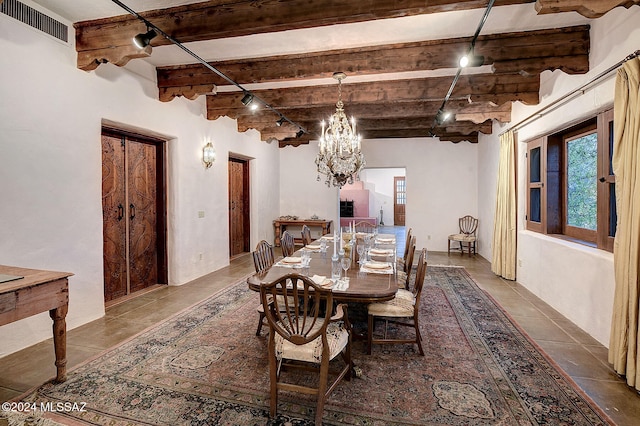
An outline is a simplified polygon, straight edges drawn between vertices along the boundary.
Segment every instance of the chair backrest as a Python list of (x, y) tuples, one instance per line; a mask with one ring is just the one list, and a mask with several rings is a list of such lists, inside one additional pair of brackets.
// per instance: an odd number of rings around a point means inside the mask
[(287, 231), (284, 231), (281, 237), (281, 245), (282, 253), (284, 257), (292, 256), (295, 251), (295, 243), (293, 235)]
[(409, 228), (406, 235), (405, 246), (403, 257), (403, 259), (405, 259), (406, 261), (409, 252), (412, 234), (412, 228)]
[(478, 220), (472, 216), (466, 214), (466, 216), (459, 218), (459, 228), (461, 234), (470, 235), (475, 235), (477, 230), (478, 224)]
[(419, 303), (424, 282), (426, 274), (427, 266), (427, 251), (424, 247), (420, 252), (417, 269), (416, 276), (412, 292), (415, 295), (416, 301), (414, 308), (417, 312), (419, 308), (420, 303)]
[(414, 235), (410, 240), (409, 249), (407, 254), (405, 258), (404, 267), (404, 271), (407, 275), (408, 278), (409, 276), (412, 268), (415, 250), (416, 244), (416, 238)]
[(303, 225), (301, 231), (303, 247), (309, 244), (311, 244), (312, 241), (310, 228), (307, 225)]
[(326, 330), (331, 317), (330, 313), (324, 314), (322, 308), (332, 309), (333, 301), (331, 289), (320, 287), (309, 278), (299, 274), (292, 273), (279, 278), (272, 282), (260, 286), (261, 298), (267, 320), (272, 330), (293, 344), (302, 345), (310, 342), (322, 335), (323, 347), (327, 349)]
[(366, 221), (361, 221), (355, 224), (355, 232), (373, 233), (377, 227), (376, 225)]
[(275, 260), (273, 245), (272, 247), (267, 241), (263, 240), (257, 244), (256, 249), (252, 254), (253, 256), (254, 265), (256, 272), (261, 272), (269, 268), (274, 264)]

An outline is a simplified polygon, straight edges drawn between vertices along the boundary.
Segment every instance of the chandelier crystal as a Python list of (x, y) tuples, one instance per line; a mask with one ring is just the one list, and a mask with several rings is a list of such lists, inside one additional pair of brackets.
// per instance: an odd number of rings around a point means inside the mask
[(341, 82), (346, 76), (343, 72), (334, 73), (333, 78), (338, 80), (338, 100), (335, 113), (330, 117), (326, 129), (324, 119), (322, 123), (322, 132), (319, 144), (319, 150), (315, 162), (317, 166), (318, 176), (316, 180), (320, 181), (320, 174), (326, 175), (326, 185), (341, 187), (347, 183), (352, 183), (366, 163), (361, 150), (361, 137), (356, 132), (355, 118), (352, 118), (350, 123), (344, 111), (341, 93)]

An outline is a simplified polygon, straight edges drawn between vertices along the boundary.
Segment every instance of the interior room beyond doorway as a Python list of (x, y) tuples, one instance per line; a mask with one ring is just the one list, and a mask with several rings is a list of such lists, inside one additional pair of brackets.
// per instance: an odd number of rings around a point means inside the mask
[(406, 168), (367, 168), (360, 173), (360, 179), (352, 184), (345, 185), (340, 191), (340, 218), (341, 226), (347, 226), (352, 222), (366, 221), (381, 226), (405, 226), (404, 213), (406, 205), (405, 179), (406, 173)]

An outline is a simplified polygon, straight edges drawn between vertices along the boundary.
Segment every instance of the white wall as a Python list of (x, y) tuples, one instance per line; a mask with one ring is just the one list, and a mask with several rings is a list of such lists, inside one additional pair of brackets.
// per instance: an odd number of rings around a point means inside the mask
[(317, 169), (315, 163), (315, 159), (318, 152), (318, 145), (316, 141), (312, 141), (308, 144), (296, 147), (290, 146), (280, 149), (280, 215), (290, 215), (297, 216), (301, 219), (308, 219), (315, 214), (321, 219), (333, 220), (334, 226), (339, 224), (338, 191), (337, 187), (328, 187), (325, 183), (324, 175), (320, 175), (320, 181), (317, 180)]
[[(525, 188), (526, 171), (525, 142), (536, 136), (558, 130), (569, 123), (594, 114), (612, 104), (615, 72), (610, 77), (568, 103), (520, 129), (518, 133), (518, 256), (517, 281), (541, 298), (604, 345), (608, 347), (614, 288), (613, 255), (607, 252), (525, 230), (526, 193)], [(585, 84), (592, 78), (636, 50), (640, 41), (640, 8), (634, 7), (629, 9), (617, 8), (600, 18), (591, 21), (591, 33), (590, 72), (585, 75), (567, 75), (559, 71), (545, 72), (541, 75), (541, 104), (536, 106), (525, 106), (516, 102), (513, 107), (512, 124), (517, 123), (568, 92)], [(478, 196), (482, 200), (479, 205), (480, 219), (485, 223), (493, 219), (495, 192), (495, 182), (499, 148), (498, 135), (502, 130), (494, 126), (494, 134), (480, 139)], [(481, 248), (481, 254), (490, 260), (491, 250), (485, 244)], [(481, 230), (481, 239), (487, 241), (491, 237)], [(486, 186), (492, 182), (494, 187)]]
[[(70, 280), (70, 304), (67, 322), (69, 330), (104, 315), (102, 245), (101, 157), (100, 133), (103, 119), (169, 138), (167, 178), (169, 283), (178, 285), (228, 265), (228, 177), (226, 160), (230, 151), (251, 158), (252, 189), (251, 232), (252, 245), (263, 237), (273, 240), (272, 220), (279, 214), (279, 176), (272, 171), (279, 169), (280, 159), (277, 145), (260, 142), (257, 132), (237, 133), (234, 120), (206, 121), (204, 97), (195, 102), (178, 98), (166, 104), (158, 101), (154, 69), (141, 60), (133, 60), (125, 69), (106, 64), (91, 73), (77, 70), (75, 49), (4, 15), (0, 15), (0, 100), (0, 263), (31, 268), (67, 271), (75, 274)], [(0, 357), (51, 337), (51, 321), (46, 313), (0, 327)], [(211, 169), (205, 170), (200, 161), (202, 147), (208, 139), (213, 141), (218, 159)], [(205, 218), (198, 218), (197, 211), (205, 211)]]

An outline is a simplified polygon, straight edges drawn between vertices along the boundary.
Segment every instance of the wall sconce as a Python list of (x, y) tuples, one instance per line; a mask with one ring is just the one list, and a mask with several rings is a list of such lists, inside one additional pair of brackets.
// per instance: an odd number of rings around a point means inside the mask
[(206, 169), (210, 168), (215, 160), (216, 158), (216, 152), (211, 142), (209, 142), (203, 147), (202, 160)]

